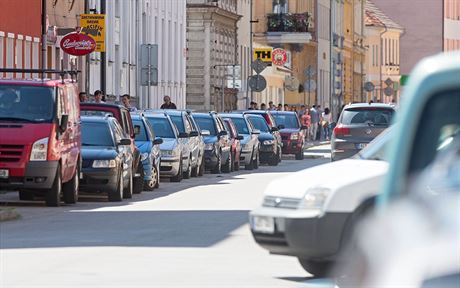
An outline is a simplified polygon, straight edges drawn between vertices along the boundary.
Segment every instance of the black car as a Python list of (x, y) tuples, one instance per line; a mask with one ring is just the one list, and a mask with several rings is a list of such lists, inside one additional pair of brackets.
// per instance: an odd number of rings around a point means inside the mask
[(226, 173), (231, 172), (232, 162), (232, 156), (230, 152), (230, 142), (228, 138), (228, 133), (224, 125), (222, 118), (215, 112), (210, 112), (208, 113), (193, 113), (193, 117), (199, 127), (204, 138), (205, 146), (205, 167), (213, 173), (219, 173), (222, 171)]
[(282, 144), (278, 139), (273, 133), (278, 131), (276, 127), (270, 128), (263, 116), (254, 114), (248, 114), (248, 118), (254, 128), (260, 130), (260, 133), (258, 137), (260, 144), (259, 156), (261, 163), (266, 163), (272, 166), (278, 165), (281, 160), (281, 156)]
[(109, 201), (122, 201), (123, 198), (131, 198), (133, 193), (133, 175), (132, 171), (133, 157), (130, 146), (131, 142), (130, 136), (125, 133), (116, 119), (108, 115), (101, 117), (85, 116), (81, 117), (82, 125), (82, 169), (83, 177), (80, 184), (80, 190), (87, 192), (107, 192)]

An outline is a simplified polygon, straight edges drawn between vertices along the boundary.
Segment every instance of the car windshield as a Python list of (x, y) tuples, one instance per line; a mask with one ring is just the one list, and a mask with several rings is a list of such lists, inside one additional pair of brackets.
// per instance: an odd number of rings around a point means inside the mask
[(80, 116), (103, 116), (101, 117), (109, 116), (114, 117), (113, 113), (111, 112), (106, 111), (88, 110), (81, 110), (80, 114), (82, 115)]
[(394, 113), (394, 109), (382, 108), (350, 108), (343, 111), (341, 118), (340, 123), (346, 125), (360, 125), (364, 124), (376, 126), (389, 126), (391, 122)]
[(153, 127), (154, 132), (156, 137), (165, 138), (176, 138), (173, 128), (167, 118), (148, 118), (149, 121)]
[(356, 155), (355, 158), (358, 158), (368, 160), (381, 160), (388, 161), (388, 158), (386, 156), (386, 151), (390, 142), (392, 135), (391, 131), (392, 127), (385, 130)]
[(114, 141), (111, 133), (110, 128), (108, 123), (101, 123), (89, 122), (83, 121), (81, 130), (83, 131), (81, 136), (82, 140), (82, 146), (114, 146)]
[(148, 141), (147, 135), (146, 132), (146, 128), (142, 120), (134, 119), (132, 119), (134, 127), (139, 126), (139, 133), (135, 135), (135, 141)]
[(54, 88), (46, 87), (20, 86), (10, 85), (12, 86), (0, 86), (0, 120), (6, 120), (28, 122), (52, 122), (54, 115)]
[(249, 129), (246, 122), (244, 118), (232, 118), (232, 120), (236, 127), (238, 132), (238, 134), (249, 134)]
[(217, 134), (213, 120), (210, 115), (209, 117), (195, 117), (195, 120), (200, 128), (200, 130), (208, 130), (210, 133), (210, 135), (217, 135)]
[(270, 132), (269, 127), (265, 120), (266, 119), (264, 119), (260, 117), (249, 117), (250, 120), (255, 129), (257, 129), (261, 131), (262, 132)]
[(180, 133), (184, 133), (185, 131), (185, 129), (182, 116), (178, 115), (174, 116), (170, 116), (171, 118), (171, 119), (176, 126), (177, 128)]
[(281, 124), (285, 128), (299, 129), (300, 127), (299, 122), (295, 114), (274, 114), (275, 122), (276, 120), (277, 125), (281, 126)]

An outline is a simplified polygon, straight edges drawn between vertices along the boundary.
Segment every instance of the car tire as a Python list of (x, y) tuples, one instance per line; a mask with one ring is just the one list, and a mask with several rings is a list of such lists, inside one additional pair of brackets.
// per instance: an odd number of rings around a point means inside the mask
[(179, 170), (177, 175), (170, 178), (170, 181), (173, 182), (181, 182), (183, 174), (182, 169), (183, 171), (182, 167), (183, 163), (182, 162), (182, 156), (181, 154), (180, 159), (181, 159), (179, 163)]
[(234, 172), (235, 170), (236, 159), (235, 158), (235, 153), (232, 153), (232, 157), (231, 168), (231, 172)]
[(258, 169), (260, 165), (259, 158), (259, 152), (256, 153), (256, 158), (254, 160), (254, 169)]
[(217, 162), (216, 166), (212, 169), (211, 173), (214, 174), (220, 174), (222, 170), (222, 154), (221, 151), (217, 158)]
[(200, 156), (198, 156), (197, 161), (197, 162), (196, 166), (192, 168), (191, 175), (193, 177), (197, 177), (199, 172), (200, 164), (202, 164), (198, 162), (198, 161), (200, 158)]
[(278, 163), (281, 163), (282, 161), (282, 148), (278, 148)]
[(316, 277), (323, 277), (327, 276), (331, 266), (332, 266), (332, 262), (324, 261), (314, 261), (306, 259), (298, 258), (298, 260), (303, 269), (307, 272), (315, 276)]
[(245, 170), (253, 170), (254, 168), (254, 158), (253, 160), (254, 150), (251, 155), (251, 156), (250, 160), (251, 159), (249, 164), (245, 165)]
[(136, 173), (137, 174), (141, 176), (137, 177), (133, 177), (133, 193), (135, 194), (139, 194), (142, 192), (144, 184), (144, 177), (145, 173), (144, 172), (143, 165), (139, 160), (139, 162)]
[(295, 159), (298, 160), (303, 160), (304, 158), (303, 148), (299, 153), (295, 154)]
[(152, 191), (156, 188), (158, 180), (158, 174), (156, 166), (153, 166), (151, 174), (152, 176), (152, 180), (146, 181), (144, 183), (144, 190), (148, 191)]
[(133, 175), (131, 172), (128, 179), (127, 187), (123, 188), (123, 198), (126, 199), (131, 199), (133, 195)]
[(201, 159), (201, 164), (200, 164), (198, 172), (198, 176), (203, 176), (205, 171), (205, 165), (204, 156), (202, 156)]
[(74, 204), (78, 201), (79, 181), (80, 174), (79, 172), (79, 168), (80, 166), (78, 165), (74, 174), (74, 175), (71, 180), (63, 184), (62, 193), (63, 191), (63, 199), (66, 204)]
[(190, 179), (192, 174), (192, 169), (191, 165), (192, 160), (192, 156), (190, 155), (189, 157), (187, 169), (183, 174), (183, 178), (186, 179)]
[(120, 173), (116, 190), (112, 190), (108, 192), (108, 201), (111, 202), (118, 202), (122, 201), (123, 197), (123, 188), (124, 184), (123, 177), (123, 171), (121, 166), (120, 169)]
[(157, 172), (156, 176), (157, 174), (157, 176), (155, 188), (158, 189), (160, 186), (160, 167), (159, 165), (155, 167), (155, 169)]
[(277, 153), (272, 155), (272, 156), (268, 161), (268, 165), (271, 166), (277, 166), (279, 162), (279, 152)]
[(222, 168), (222, 172), (226, 173), (230, 173), (232, 170), (232, 163), (233, 161), (232, 154), (233, 153), (229, 152), (229, 155), (227, 160), (225, 164)]
[(46, 206), (52, 207), (56, 207), (60, 206), (60, 200), (62, 192), (62, 184), (61, 169), (59, 165), (58, 165), (55, 178), (52, 187), (45, 194), (45, 200)]
[(19, 199), (22, 201), (33, 201), (35, 196), (33, 192), (31, 191), (19, 190)]

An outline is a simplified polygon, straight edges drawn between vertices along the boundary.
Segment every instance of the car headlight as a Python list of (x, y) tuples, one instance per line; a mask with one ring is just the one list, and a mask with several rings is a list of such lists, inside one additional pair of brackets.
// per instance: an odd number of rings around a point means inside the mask
[(177, 154), (176, 150), (161, 150), (161, 156), (166, 157), (173, 157), (177, 155)]
[(243, 144), (242, 143), (241, 148), (243, 152), (248, 152), (252, 151), (252, 147), (248, 144)]
[(263, 145), (272, 145), (276, 142), (273, 140), (265, 140), (264, 142), (263, 140)]
[(291, 134), (291, 135), (290, 139), (293, 140), (298, 140), (299, 138), (299, 133), (295, 133)]
[(141, 161), (145, 161), (149, 156), (149, 154), (147, 153), (142, 153), (141, 156)]
[(205, 150), (210, 151), (212, 151), (214, 148), (214, 143), (208, 143), (206, 144), (205, 145)]
[(304, 209), (322, 209), (328, 196), (331, 192), (331, 189), (322, 187), (316, 187), (308, 189), (301, 203), (299, 208)]
[(95, 168), (115, 168), (117, 163), (116, 164), (116, 160), (112, 160), (114, 159), (110, 160), (97, 160), (93, 161), (93, 163), (92, 167)]
[(48, 142), (48, 138), (43, 138), (34, 142), (30, 156), (30, 161), (45, 161), (47, 160)]

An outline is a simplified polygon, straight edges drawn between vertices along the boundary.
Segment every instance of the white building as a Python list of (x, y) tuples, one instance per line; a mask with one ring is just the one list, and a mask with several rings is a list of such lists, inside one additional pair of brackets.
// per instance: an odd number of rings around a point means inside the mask
[[(164, 95), (169, 95), (179, 108), (185, 108), (185, 40), (186, 18), (186, 0), (106, 0), (106, 94), (114, 100), (126, 93), (136, 98), (140, 108), (157, 108), (162, 104)], [(142, 44), (158, 44), (158, 86), (150, 87), (150, 98), (147, 97), (148, 93), (147, 87), (140, 85), (140, 48)], [(93, 53), (90, 58), (90, 85), (89, 90), (92, 94), (96, 90), (101, 89), (101, 53)], [(95, 9), (99, 13), (101, 0), (88, 0), (90, 9)]]
[(250, 16), (251, 8), (251, 0), (241, 0), (237, 2), (237, 14), (241, 15), (241, 19), (238, 21), (237, 26), (238, 63), (241, 67), (241, 79), (242, 83), (240, 91), (238, 94), (238, 109), (243, 109), (247, 108), (248, 103), (247, 96), (250, 100), (250, 91), (247, 81), (249, 76), (251, 76), (251, 55), (250, 51), (251, 43), (250, 27), (251, 15)]
[(331, 51), (330, 40), (331, 33), (330, 32), (330, 15), (331, 9), (329, 0), (319, 0), (317, 9), (318, 13), (317, 20), (318, 21), (317, 28), (318, 34), (317, 69), (317, 91), (318, 95), (317, 102), (324, 107), (331, 107), (330, 73), (331, 69), (330, 60)]

